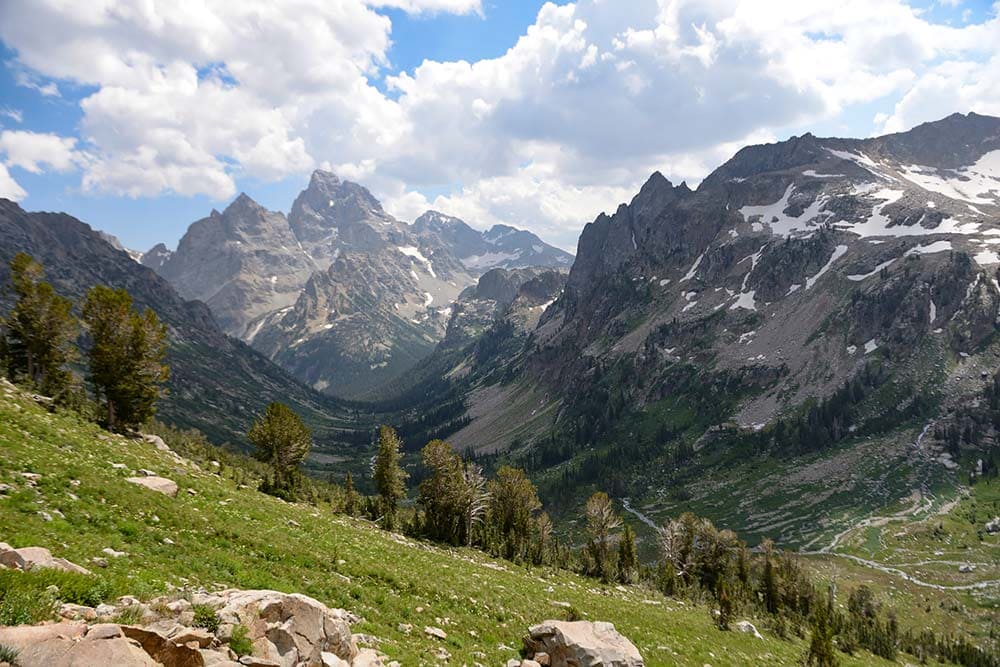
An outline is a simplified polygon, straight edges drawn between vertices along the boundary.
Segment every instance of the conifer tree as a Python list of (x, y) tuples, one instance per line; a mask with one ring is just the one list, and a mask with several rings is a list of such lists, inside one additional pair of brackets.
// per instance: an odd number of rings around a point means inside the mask
[(169, 375), (169, 369), (164, 363), (167, 346), (167, 331), (154, 312), (148, 308), (141, 314), (133, 308), (132, 297), (123, 289), (114, 289), (104, 286), (94, 286), (88, 293), (83, 308), (83, 318), (93, 342), (88, 352), (90, 376), (96, 390), (105, 403), (107, 427), (115, 431), (137, 427), (149, 420), (155, 413), (155, 404), (163, 392), (163, 386)]
[(536, 488), (523, 470), (503, 465), (497, 472), (496, 478), (488, 483), (489, 498), (488, 523), (499, 539), (499, 554), (511, 560), (520, 559), (527, 555), (533, 530), (533, 515), (541, 507)]
[(29, 254), (19, 252), (10, 263), (11, 281), (17, 300), (8, 317), (0, 322), (5, 330), (0, 350), (2, 364), (14, 382), (28, 382), (46, 395), (59, 399), (71, 386), (73, 376), (66, 366), (79, 356), (74, 344), (79, 330), (79, 324), (72, 312), (72, 301), (57, 294), (51, 284), (42, 281), (43, 269)]
[(634, 583), (638, 577), (638, 561), (636, 552), (635, 535), (631, 527), (626, 523), (619, 541), (618, 558), (618, 574), (620, 583), (627, 584)]
[(588, 531), (590, 538), (588, 548), (593, 558), (596, 570), (594, 574), (607, 582), (611, 575), (612, 565), (611, 561), (612, 553), (612, 532), (622, 524), (622, 520), (615, 510), (613, 502), (605, 492), (595, 492), (587, 501), (585, 511)]
[(347, 515), (352, 516), (356, 515), (359, 509), (360, 501), (360, 497), (353, 484), (353, 478), (350, 472), (348, 471), (345, 478), (345, 491), (344, 510)]
[(379, 433), (379, 442), (373, 472), (373, 479), (381, 499), (381, 506), (383, 526), (388, 530), (393, 530), (395, 526), (399, 503), (406, 494), (405, 481), (409, 476), (400, 466), (402, 442), (393, 428), (387, 425), (381, 425)]
[(248, 433), (248, 439), (256, 448), (255, 457), (271, 466), (273, 476), (271, 481), (262, 486), (262, 490), (283, 497), (293, 499), (300, 482), (298, 468), (311, 449), (312, 444), (311, 433), (296, 413), (286, 405), (273, 401), (253, 424)]

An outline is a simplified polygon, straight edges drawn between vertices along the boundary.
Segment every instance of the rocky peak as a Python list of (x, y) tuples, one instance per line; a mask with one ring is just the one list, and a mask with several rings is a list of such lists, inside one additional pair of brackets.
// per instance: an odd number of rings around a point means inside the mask
[(140, 259), (141, 264), (158, 272), (173, 253), (162, 243), (158, 243), (142, 255)]
[(356, 183), (341, 180), (331, 172), (318, 170), (313, 173), (307, 188), (300, 193), (293, 204), (289, 217), (292, 228), (301, 242), (315, 242), (328, 237), (333, 229), (345, 224), (374, 221), (384, 224), (393, 220), (384, 211), (380, 203), (368, 189)]

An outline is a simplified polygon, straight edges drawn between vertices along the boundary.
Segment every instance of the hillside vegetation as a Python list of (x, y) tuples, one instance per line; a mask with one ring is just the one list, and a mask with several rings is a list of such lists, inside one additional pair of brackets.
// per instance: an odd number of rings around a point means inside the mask
[[(665, 597), (640, 587), (607, 586), (563, 571), (544, 568), (527, 569), (468, 550), (441, 548), (382, 531), (367, 523), (337, 515), (322, 506), (290, 504), (235, 483), (228, 468), (197, 465), (141, 441), (110, 434), (70, 413), (51, 413), (5, 381), (0, 387), (0, 482), (11, 486), (0, 498), (0, 539), (16, 547), (38, 545), (94, 570), (95, 590), (108, 600), (124, 593), (146, 598), (167, 590), (223, 587), (268, 588), (311, 595), (329, 606), (347, 608), (365, 619), (355, 630), (378, 638), (381, 651), (404, 664), (431, 664), (443, 647), (454, 664), (500, 664), (517, 654), (526, 627), (547, 618), (577, 617), (611, 622), (637, 645), (649, 665), (699, 665), (798, 664), (808, 647), (805, 638), (776, 639), (763, 619), (753, 619), (765, 637), (717, 630), (708, 608)], [(174, 499), (125, 482), (125, 478), (143, 468), (176, 480), (181, 491)], [(855, 656), (840, 656), (843, 665), (891, 664), (859, 651)], [(104, 547), (127, 553), (98, 568)], [(425, 626), (442, 627), (448, 639), (438, 640), (421, 632)], [(8, 583), (43, 575), (29, 574), (3, 580)], [(25, 472), (38, 475), (37, 481), (22, 476)]]

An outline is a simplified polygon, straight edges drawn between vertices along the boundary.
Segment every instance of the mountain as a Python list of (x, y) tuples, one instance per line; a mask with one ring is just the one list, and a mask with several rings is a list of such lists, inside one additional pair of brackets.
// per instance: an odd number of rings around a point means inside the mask
[(138, 260), (142, 265), (152, 269), (158, 272), (168, 260), (173, 253), (162, 243), (158, 243), (149, 250), (142, 254)]
[(567, 268), (572, 264), (573, 255), (545, 243), (533, 233), (504, 225), (495, 225), (485, 232), (476, 231), (462, 220), (434, 211), (427, 211), (414, 221), (413, 228), (418, 235), (436, 238), (439, 244), (449, 247), (468, 269), (484, 272), (494, 268), (525, 268), (532, 267)]
[(1000, 457), (991, 444), (1000, 437), (981, 423), (968, 438), (951, 439), (958, 407), (977, 402), (996, 368), (1000, 314), (1000, 119), (967, 113), (899, 133), (870, 139), (821, 139), (808, 134), (779, 143), (744, 148), (692, 190), (654, 173), (631, 202), (585, 226), (563, 293), (544, 313), (530, 336), (489, 342), (504, 354), (465, 358), (444, 372), (447, 401), (462, 400), (465, 414), (447, 416), (454, 447), (496, 453), (529, 467), (550, 493), (570, 498), (593, 485), (644, 504), (640, 515), (658, 517), (690, 507), (758, 539), (767, 536), (792, 544), (810, 544), (835, 535), (838, 523), (912, 496), (927, 500), (937, 488), (954, 488), (977, 461)]
[(193, 223), (173, 253), (158, 246), (142, 260), (170, 282), (184, 298), (204, 300), (227, 333), (246, 341), (304, 382), (322, 391), (354, 399), (390, 382), (431, 353), (446, 332), (452, 301), (484, 271), (495, 266), (567, 266), (571, 256), (541, 242), (535, 235), (503, 226), (479, 233), (460, 220), (428, 212), (411, 226), (392, 217), (366, 188), (325, 171), (315, 171), (287, 215), (266, 210), (243, 193), (225, 210)]
[[(28, 213), (9, 200), (0, 200), (0, 285), (9, 280), (9, 262), (18, 251), (28, 252), (45, 267), (46, 277), (60, 293), (79, 301), (91, 286), (101, 284), (128, 289), (139, 308), (152, 308), (168, 326), (170, 342), (168, 360), (171, 370), (167, 396), (160, 402), (159, 417), (181, 427), (196, 427), (217, 442), (245, 443), (245, 433), (254, 417), (269, 401), (280, 400), (292, 406), (310, 423), (321, 451), (339, 450), (350, 437), (343, 409), (332, 399), (308, 389), (249, 346), (225, 335), (204, 303), (183, 300), (166, 280), (108, 243), (103, 235), (71, 216), (58, 213)], [(12, 305), (10, 291), (0, 291), (0, 305), (4, 311)]]

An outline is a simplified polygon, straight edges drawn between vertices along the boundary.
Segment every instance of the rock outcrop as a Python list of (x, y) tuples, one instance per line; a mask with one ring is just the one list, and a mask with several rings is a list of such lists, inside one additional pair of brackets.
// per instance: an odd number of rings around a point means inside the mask
[(173, 480), (153, 475), (141, 477), (130, 477), (125, 480), (128, 482), (161, 493), (170, 497), (176, 497), (178, 490), (178, 485)]
[(552, 667), (642, 667), (644, 663), (638, 649), (609, 623), (582, 621), (546, 621), (529, 629), (529, 633), (524, 642), (529, 657), (540, 656)]
[[(21, 667), (78, 667), (82, 665), (105, 665), (119, 667), (234, 667), (255, 665), (273, 667), (382, 667), (385, 657), (372, 649), (359, 650), (350, 626), (359, 619), (346, 611), (329, 608), (309, 596), (266, 590), (231, 590), (193, 594), (192, 599), (164, 597), (144, 603), (126, 595), (115, 604), (91, 608), (78, 605), (63, 605), (59, 612), (67, 618), (58, 623), (0, 628), (0, 643), (19, 650), (18, 663)], [(190, 627), (196, 622), (193, 604), (213, 609), (216, 619), (211, 628)], [(141, 621), (128, 626), (110, 621), (127, 610)], [(249, 654), (237, 655), (234, 650), (247, 644), (253, 648)], [(237, 634), (246, 642), (232, 643)], [(78, 619), (97, 620), (94, 626)]]

